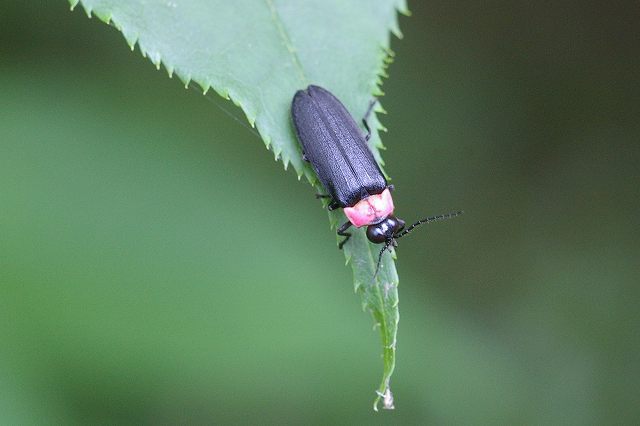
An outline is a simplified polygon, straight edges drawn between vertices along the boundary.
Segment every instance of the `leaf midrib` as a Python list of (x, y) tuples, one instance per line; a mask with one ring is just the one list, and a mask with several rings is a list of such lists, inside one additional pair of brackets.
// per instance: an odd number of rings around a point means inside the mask
[(272, 20), (285, 47), (290, 56), (293, 64), (296, 69), (301, 82), (304, 86), (308, 85), (308, 80), (306, 76), (300, 60), (293, 45), (282, 20), (272, 0), (265, 0), (270, 12)]

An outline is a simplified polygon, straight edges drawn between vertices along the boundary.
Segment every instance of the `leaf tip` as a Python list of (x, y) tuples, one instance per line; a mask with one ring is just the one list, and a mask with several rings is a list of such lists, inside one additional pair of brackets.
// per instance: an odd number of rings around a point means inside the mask
[(378, 412), (378, 405), (382, 400), (382, 408), (386, 410), (393, 410), (395, 409), (393, 396), (391, 392), (390, 387), (387, 386), (384, 392), (376, 391), (377, 396), (374, 402), (373, 407), (374, 411)]

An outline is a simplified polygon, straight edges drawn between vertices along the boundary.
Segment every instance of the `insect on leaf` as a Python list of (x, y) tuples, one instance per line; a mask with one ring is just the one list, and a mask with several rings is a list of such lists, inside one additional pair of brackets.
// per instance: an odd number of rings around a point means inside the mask
[[(170, 76), (177, 76), (185, 85), (196, 84), (205, 92), (211, 89), (240, 107), (251, 125), (256, 127), (266, 145), (285, 166), (292, 165), (299, 177), (304, 175), (312, 184), (317, 185), (313, 172), (303, 161), (290, 121), (291, 99), (296, 91), (313, 83), (330, 89), (346, 106), (356, 119), (363, 116), (372, 97), (381, 95), (380, 84), (390, 57), (390, 31), (400, 37), (397, 20), (398, 12), (408, 13), (404, 0), (377, 0), (374, 7), (369, 0), (311, 0), (307, 1), (259, 0), (70, 0), (72, 8), (80, 4), (89, 16), (95, 16), (122, 32), (130, 48), (136, 47), (158, 68), (164, 67)], [(385, 409), (394, 406), (388, 384), (394, 367), (398, 313), (397, 276), (391, 255), (385, 255), (380, 273), (374, 278), (378, 249), (367, 241), (360, 229), (345, 247), (345, 254), (353, 269), (355, 290), (362, 296), (363, 306), (371, 312), (382, 337), (384, 372), (375, 405), (381, 400)], [(370, 121), (373, 132), (370, 145), (377, 161), (383, 165), (379, 150), (382, 146), (378, 133), (382, 127), (374, 114)], [(342, 213), (330, 213), (332, 225), (343, 219)]]

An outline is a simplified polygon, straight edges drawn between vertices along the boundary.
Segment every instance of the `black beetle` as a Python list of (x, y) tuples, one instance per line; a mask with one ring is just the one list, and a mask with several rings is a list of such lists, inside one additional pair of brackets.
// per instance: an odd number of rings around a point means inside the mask
[(301, 144), (304, 160), (310, 162), (327, 194), (318, 196), (330, 198), (329, 209), (343, 208), (348, 221), (338, 228), (337, 234), (346, 237), (339, 245), (341, 249), (351, 236), (346, 230), (351, 226), (359, 227), (367, 226), (366, 236), (372, 243), (385, 244), (379, 255), (378, 266), (383, 253), (391, 246), (396, 246), (396, 240), (410, 232), (419, 225), (460, 215), (461, 211), (419, 220), (404, 230), (405, 222), (393, 216), (394, 206), (390, 191), (394, 189), (389, 185), (367, 144), (371, 134), (367, 119), (373, 108), (375, 101), (371, 103), (363, 120), (364, 127), (368, 131), (364, 134), (342, 103), (327, 90), (311, 84), (307, 89), (297, 91), (292, 102), (291, 112), (297, 136)]

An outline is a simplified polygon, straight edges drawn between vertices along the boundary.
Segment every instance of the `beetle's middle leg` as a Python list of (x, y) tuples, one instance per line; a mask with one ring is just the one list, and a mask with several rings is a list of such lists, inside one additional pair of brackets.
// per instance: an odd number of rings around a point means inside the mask
[(337, 233), (338, 235), (346, 237), (345, 239), (341, 241), (338, 246), (340, 250), (341, 249), (342, 249), (344, 245), (350, 238), (352, 234), (348, 232), (344, 232), (353, 224), (349, 221), (348, 221), (338, 228)]
[(377, 99), (373, 99), (370, 103), (366, 112), (362, 120), (364, 126), (367, 132), (365, 136), (365, 141), (369, 140), (371, 136), (371, 131), (370, 127), (368, 123), (368, 120), (372, 112), (374, 107), (377, 102)]
[(341, 207), (336, 201), (332, 199), (331, 195), (323, 194), (316, 193), (315, 195), (316, 199), (324, 199), (328, 198), (331, 200), (328, 205), (327, 208), (331, 211)]

